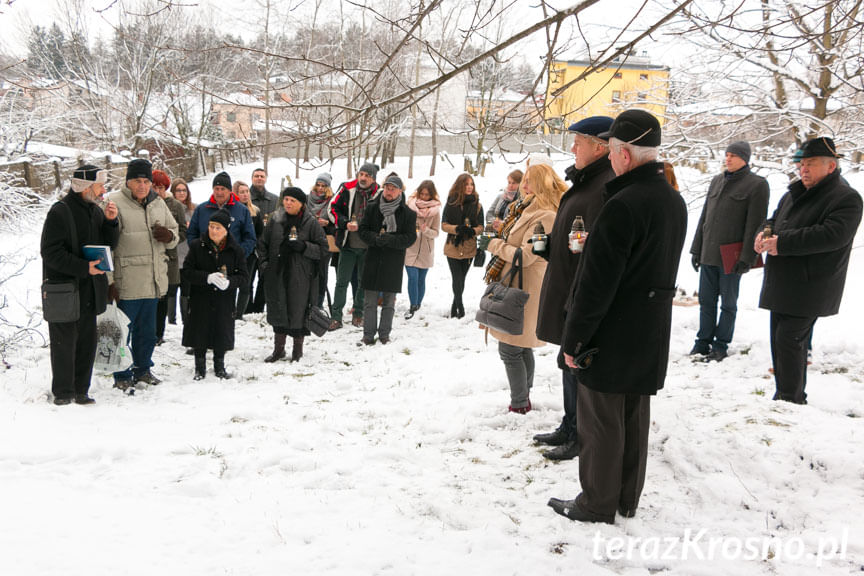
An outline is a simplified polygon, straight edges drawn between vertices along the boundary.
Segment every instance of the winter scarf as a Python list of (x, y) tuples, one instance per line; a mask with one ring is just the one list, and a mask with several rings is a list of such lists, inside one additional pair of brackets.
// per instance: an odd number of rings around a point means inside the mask
[(409, 208), (416, 212), (420, 218), (426, 219), (437, 215), (440, 210), (440, 201), (436, 200), (423, 200), (415, 197), (411, 197), (406, 202)]
[(330, 202), (325, 193), (319, 193), (314, 190), (309, 194), (306, 205), (306, 208), (312, 216), (322, 219), (328, 219), (326, 212)]
[(384, 218), (385, 231), (388, 233), (395, 233), (397, 230), (397, 225), (395, 217), (395, 211), (398, 209), (402, 202), (402, 196), (401, 194), (392, 201), (388, 202), (382, 195), (379, 200), (379, 209)]
[[(512, 207), (507, 218), (502, 227), (500, 235), (501, 239), (506, 242), (513, 227), (524, 211), (531, 203), (534, 197), (533, 195), (526, 197), (520, 197)], [(506, 261), (496, 255), (491, 258), (486, 270), (486, 274), (484, 279), (487, 284), (498, 281)]]
[(358, 183), (357, 192), (354, 199), (354, 209), (352, 212), (352, 217), (356, 217), (356, 222), (361, 222), (365, 213), (366, 207), (371, 195), (371, 189), (364, 189), (360, 188)]

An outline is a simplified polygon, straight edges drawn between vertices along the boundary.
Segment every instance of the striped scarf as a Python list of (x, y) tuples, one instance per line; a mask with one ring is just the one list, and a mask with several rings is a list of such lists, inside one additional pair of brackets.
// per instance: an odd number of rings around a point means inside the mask
[[(526, 197), (521, 197), (511, 206), (509, 214), (502, 227), (500, 235), (501, 239), (506, 242), (513, 227), (524, 211), (531, 203), (534, 195)], [(507, 262), (503, 259), (496, 255), (491, 258), (487, 266), (484, 281), (488, 284), (496, 282), (500, 279), (501, 272)]]

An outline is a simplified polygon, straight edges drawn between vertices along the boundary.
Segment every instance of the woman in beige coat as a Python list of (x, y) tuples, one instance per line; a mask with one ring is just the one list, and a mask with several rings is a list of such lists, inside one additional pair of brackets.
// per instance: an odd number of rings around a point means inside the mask
[[(537, 224), (541, 222), (546, 233), (552, 229), (560, 199), (568, 186), (557, 176), (551, 167), (543, 163), (528, 168), (522, 181), (520, 198), (511, 207), (510, 212), (502, 228), (500, 238), (490, 239), (482, 237), (479, 244), (493, 255), (487, 267), (486, 283), (503, 279), (508, 273), (518, 249), (522, 250), (522, 287), (529, 295), (524, 314), (523, 333), (511, 336), (489, 328), (489, 333), (499, 341), (499, 356), (504, 364), (511, 391), (511, 401), (509, 411), (523, 414), (531, 410), (529, 392), (533, 384), (534, 368), (533, 348), (544, 345), (535, 335), (539, 305), (539, 297), (547, 263), (545, 259), (532, 253), (530, 240)], [(514, 280), (513, 286), (518, 286), (518, 280)]]
[(414, 244), (406, 250), (405, 263), (408, 280), (408, 292), (410, 304), (410, 308), (405, 314), (405, 319), (410, 319), (420, 307), (425, 293), (425, 280), (427, 272), (434, 265), (434, 252), (435, 238), (439, 236), (441, 216), (440, 209), (441, 204), (434, 183), (430, 180), (423, 180), (415, 192), (406, 202), (407, 206), (416, 213), (417, 239)]

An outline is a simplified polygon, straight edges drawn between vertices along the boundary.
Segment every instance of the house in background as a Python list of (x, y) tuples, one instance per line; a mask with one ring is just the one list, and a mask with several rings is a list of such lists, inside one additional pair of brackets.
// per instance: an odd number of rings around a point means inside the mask
[(620, 56), (607, 67), (592, 72), (582, 79), (566, 88), (564, 92), (556, 97), (551, 96), (555, 91), (573, 80), (592, 67), (590, 60), (554, 60), (549, 64), (545, 116), (547, 131), (556, 132), (566, 130), (567, 126), (589, 116), (602, 115), (614, 117), (625, 109), (637, 107), (647, 110), (659, 118), (660, 124), (664, 124), (669, 95), (669, 67), (651, 63), (644, 50), (639, 56), (633, 53), (627, 56)]

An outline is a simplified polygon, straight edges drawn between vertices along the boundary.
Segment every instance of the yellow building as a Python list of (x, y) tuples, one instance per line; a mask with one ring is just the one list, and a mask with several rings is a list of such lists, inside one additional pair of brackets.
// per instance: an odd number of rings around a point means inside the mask
[(657, 116), (662, 126), (664, 122), (668, 97), (669, 67), (651, 64), (644, 51), (641, 56), (630, 55), (626, 59), (622, 57), (569, 86), (556, 96), (556, 91), (578, 77), (591, 67), (591, 62), (584, 60), (555, 60), (550, 63), (545, 107), (546, 132), (566, 130), (567, 126), (589, 116), (602, 115), (614, 117), (625, 109), (637, 107), (647, 110)]

